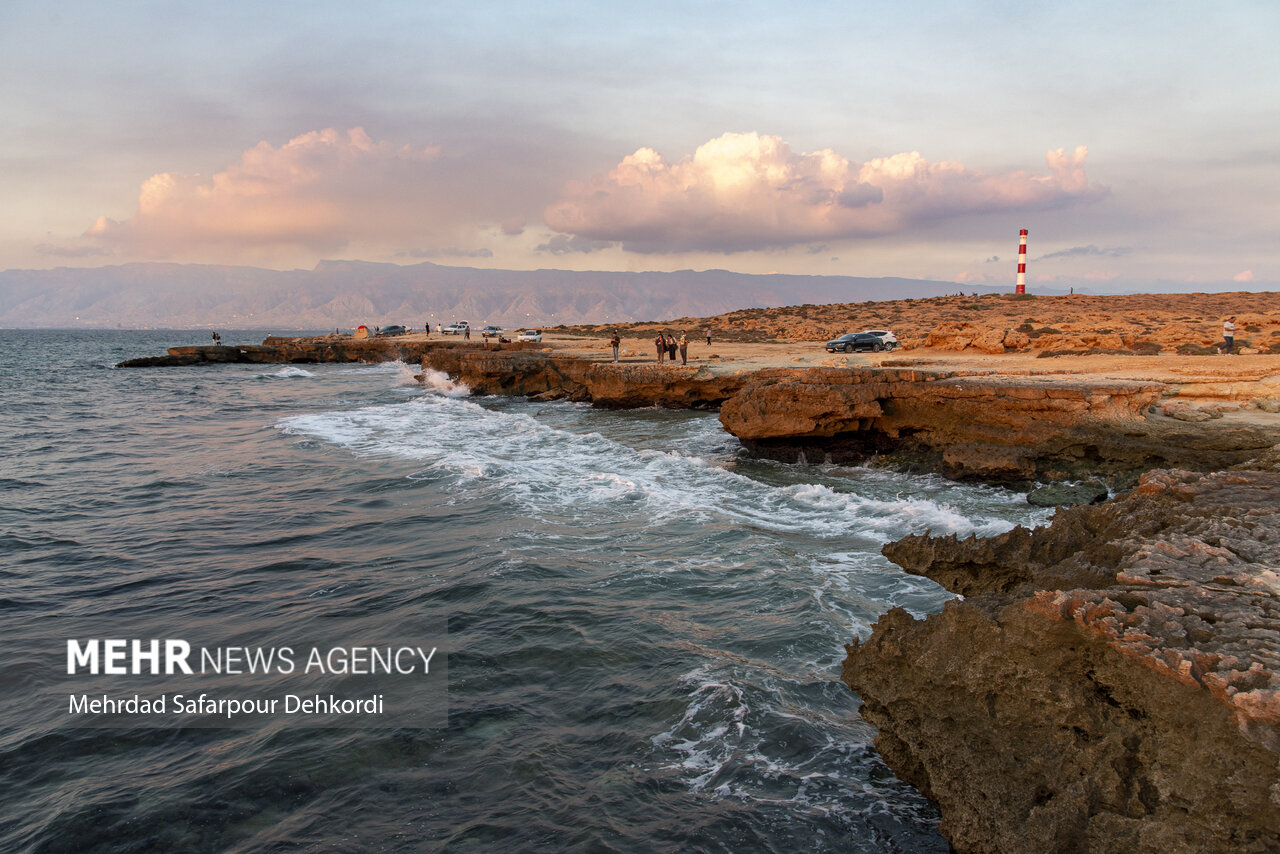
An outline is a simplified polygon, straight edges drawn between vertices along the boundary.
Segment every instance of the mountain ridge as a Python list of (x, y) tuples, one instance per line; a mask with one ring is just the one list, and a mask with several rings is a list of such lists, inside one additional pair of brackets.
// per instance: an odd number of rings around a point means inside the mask
[(905, 278), (736, 273), (724, 270), (654, 272), (540, 270), (524, 271), (447, 266), (426, 262), (405, 266), (375, 262), (333, 260), (320, 262), (311, 270), (273, 270), (257, 267), (144, 262), (93, 268), (0, 271), (0, 327), (87, 327), (134, 326), (272, 328), (319, 328), (398, 324), (416, 327), (462, 319), (511, 327), (634, 321), (719, 314), (741, 308), (762, 308), (801, 303), (839, 303), (942, 295), (964, 290), (986, 293), (1008, 291), (1004, 288)]

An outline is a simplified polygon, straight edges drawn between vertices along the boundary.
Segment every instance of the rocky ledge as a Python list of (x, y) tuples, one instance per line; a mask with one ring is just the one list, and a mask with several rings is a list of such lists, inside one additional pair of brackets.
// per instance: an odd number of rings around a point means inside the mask
[(474, 392), (484, 394), (522, 395), (546, 400), (567, 399), (612, 408), (638, 408), (656, 405), (673, 408), (715, 409), (741, 390), (748, 380), (750, 373), (716, 374), (707, 365), (691, 366), (602, 362), (544, 351), (525, 352), (456, 350), (433, 350), (423, 358), (423, 369), (441, 371), (469, 386)]
[(920, 462), (951, 477), (1004, 481), (1057, 480), (1100, 475), (1122, 482), (1156, 466), (1176, 466), (1205, 471), (1241, 463), (1280, 441), (1280, 431), (1244, 425), (1218, 425), (1210, 430), (1149, 412), (1166, 387), (1162, 383), (1063, 376), (1000, 375), (994, 372), (931, 371), (885, 368), (821, 369), (761, 371), (722, 407), (721, 420), (727, 429), (760, 454), (792, 460), (801, 452), (808, 458), (858, 461), (880, 453)]
[(925, 576), (962, 595), (938, 613), (918, 620), (899, 607), (882, 616), (869, 637), (848, 646), (842, 679), (863, 698), (863, 716), (879, 730), (875, 746), (892, 769), (940, 806), (943, 833), (960, 852), (1263, 852), (1280, 850), (1280, 475), (1273, 457), (1266, 471), (1224, 471), (1207, 475), (1168, 470), (1146, 473), (1133, 493), (1101, 506), (1059, 510), (1049, 528), (1014, 531), (988, 539), (912, 536), (886, 547), (884, 553), (908, 572)]
[[(406, 338), (377, 338), (355, 339), (348, 336), (335, 335), (306, 338), (290, 337), (267, 337), (261, 345), (184, 346), (169, 348), (166, 355), (135, 358), (120, 362), (117, 367), (176, 367), (207, 364), (244, 363), (284, 363), (303, 364), (322, 363), (402, 361), (417, 362), (430, 352), (437, 350), (497, 348), (498, 344)], [(530, 345), (507, 343), (499, 346), (508, 349), (522, 349)]]
[(422, 367), (447, 373), (480, 393), (524, 395), (544, 399), (566, 398), (609, 407), (659, 406), (718, 409), (724, 427), (757, 455), (790, 460), (861, 462), (874, 457), (885, 463), (917, 466), (955, 477), (1019, 483), (1104, 476), (1114, 484), (1130, 485), (1139, 473), (1155, 467), (1174, 466), (1206, 471), (1238, 464), (1280, 441), (1280, 430), (1223, 423), (1190, 423), (1149, 412), (1166, 387), (1161, 383), (1062, 376), (1001, 375), (991, 371), (928, 370), (881, 367), (726, 370), (724, 366), (682, 366), (605, 362), (544, 351), (507, 352), (439, 348), (426, 354)]

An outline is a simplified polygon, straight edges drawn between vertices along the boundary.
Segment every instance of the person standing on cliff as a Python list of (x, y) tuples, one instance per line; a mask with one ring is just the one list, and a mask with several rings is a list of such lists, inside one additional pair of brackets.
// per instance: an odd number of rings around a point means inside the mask
[(712, 342), (712, 329), (709, 325), (705, 331), (706, 340), (707, 346), (710, 346)]
[(659, 364), (663, 363), (666, 351), (666, 343), (664, 335), (660, 332), (654, 341), (657, 352), (657, 360)]
[(612, 359), (613, 363), (618, 363), (619, 359), (620, 338), (617, 330), (614, 330), (610, 340), (610, 345), (612, 349)]
[(1219, 353), (1233, 354), (1234, 348), (1235, 316), (1231, 316), (1223, 323), (1223, 332), (1224, 344)]
[(682, 331), (679, 341), (679, 351), (681, 358), (682, 365), (687, 365), (687, 352), (688, 344), (686, 334)]
[(469, 325), (464, 327), (464, 340), (470, 340), (471, 335), (470, 334), (470, 329)]

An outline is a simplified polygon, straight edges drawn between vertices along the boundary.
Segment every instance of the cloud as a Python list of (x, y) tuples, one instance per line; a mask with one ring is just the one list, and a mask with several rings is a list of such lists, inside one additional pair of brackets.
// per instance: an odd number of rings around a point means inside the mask
[(669, 165), (657, 151), (645, 147), (626, 157), (610, 172), (564, 186), (560, 199), (545, 209), (543, 218), (552, 229), (579, 238), (622, 243), (624, 249), (637, 252), (692, 251), (732, 252), (893, 234), (931, 223), (975, 214), (1054, 209), (1106, 196), (1107, 189), (1088, 182), (1084, 170), (1086, 147), (1048, 152), (1048, 176), (1020, 172), (992, 176), (953, 162), (928, 162), (916, 151), (856, 164), (830, 150), (796, 154), (779, 136), (727, 133), (700, 146), (693, 154)]
[(589, 253), (611, 247), (613, 243), (609, 241), (602, 241), (575, 236), (561, 234), (552, 236), (548, 241), (538, 245), (535, 250), (542, 252), (549, 252), (554, 255), (562, 255), (572, 253)]
[(327, 252), (355, 241), (383, 242), (419, 238), (442, 220), (442, 199), (433, 190), (442, 169), (438, 147), (414, 148), (371, 139), (360, 127), (343, 132), (329, 129), (304, 134), (277, 148), (265, 141), (244, 152), (238, 162), (211, 176), (156, 173), (142, 184), (136, 214), (122, 222), (100, 216), (85, 235), (139, 254), (166, 257), (204, 248), (234, 246), (292, 246)]
[(1040, 256), (1035, 261), (1058, 258), (1087, 257), (1121, 257), (1129, 254), (1132, 249), (1125, 247), (1101, 248), (1091, 244), (1086, 246), (1079, 246), (1057, 251)]
[(1240, 282), (1251, 282), (1256, 279), (1252, 270), (1248, 269), (1236, 274), (1233, 278), (1233, 281)]

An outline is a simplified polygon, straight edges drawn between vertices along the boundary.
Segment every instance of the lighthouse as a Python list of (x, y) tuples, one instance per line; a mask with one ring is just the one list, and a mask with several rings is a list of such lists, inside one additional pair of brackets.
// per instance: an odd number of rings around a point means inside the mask
[(1016, 286), (1016, 294), (1024, 294), (1026, 282), (1026, 251), (1028, 230), (1024, 227), (1020, 232)]

